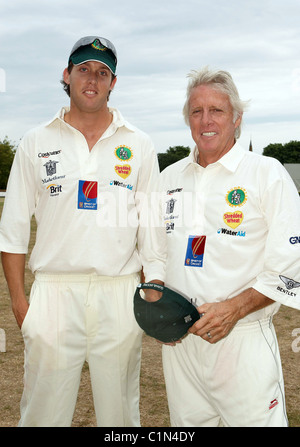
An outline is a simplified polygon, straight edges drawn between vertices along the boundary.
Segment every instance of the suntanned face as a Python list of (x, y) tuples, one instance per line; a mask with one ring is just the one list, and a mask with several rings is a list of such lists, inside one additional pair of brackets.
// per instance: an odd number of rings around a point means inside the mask
[(100, 62), (90, 61), (73, 67), (70, 74), (66, 68), (63, 74), (65, 82), (70, 85), (70, 90), (71, 108), (76, 109), (80, 112), (91, 113), (96, 113), (107, 109), (107, 99), (110, 90), (112, 90), (116, 81), (116, 77), (112, 82), (112, 75), (108, 67)]
[(192, 136), (197, 146), (199, 153), (199, 164), (205, 167), (209, 164), (215, 162), (231, 149), (235, 142), (235, 131), (241, 122), (241, 116), (233, 123), (233, 109), (230, 103), (228, 95), (222, 92), (217, 90), (210, 85), (200, 85), (192, 90), (190, 97), (189, 108), (189, 121)]

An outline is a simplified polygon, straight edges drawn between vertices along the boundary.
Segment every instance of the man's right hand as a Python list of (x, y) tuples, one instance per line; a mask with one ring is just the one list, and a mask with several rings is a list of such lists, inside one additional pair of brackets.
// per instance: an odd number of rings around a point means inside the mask
[(22, 325), (28, 310), (29, 306), (28, 302), (26, 298), (18, 300), (14, 300), (12, 303), (12, 309), (18, 325), (21, 330)]
[(5, 277), (7, 282), (12, 304), (12, 309), (16, 319), (18, 326), (21, 328), (29, 306), (25, 293), (24, 279), (25, 275), (25, 266), (26, 254), (19, 254), (2, 252), (1, 255), (3, 269)]
[[(144, 291), (145, 295), (145, 300), (149, 302), (154, 302), (159, 300), (162, 296), (162, 292), (159, 291), (154, 289), (141, 289)], [(152, 280), (148, 282), (158, 284), (162, 286), (164, 286), (164, 284), (162, 281), (158, 280)]]

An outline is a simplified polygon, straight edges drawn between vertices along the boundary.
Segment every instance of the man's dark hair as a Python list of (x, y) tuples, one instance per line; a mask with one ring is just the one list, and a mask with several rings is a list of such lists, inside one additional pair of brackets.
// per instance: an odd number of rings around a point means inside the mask
[[(63, 85), (63, 89), (67, 94), (70, 98), (70, 85), (65, 82), (63, 78), (60, 82)], [(71, 62), (70, 62), (67, 68), (68, 69), (68, 73), (70, 74), (74, 66), (75, 65)], [(112, 73), (111, 72), (112, 77), (111, 81), (112, 83), (116, 76)], [(111, 90), (110, 90), (108, 95), (107, 100), (108, 101), (110, 96)]]
[[(64, 91), (66, 92), (69, 97), (70, 97), (70, 88), (69, 84), (66, 83), (63, 78), (62, 78), (60, 82), (63, 86)], [(74, 65), (72, 64), (74, 63), (70, 62), (67, 68), (69, 73), (70, 74), (72, 70)]]

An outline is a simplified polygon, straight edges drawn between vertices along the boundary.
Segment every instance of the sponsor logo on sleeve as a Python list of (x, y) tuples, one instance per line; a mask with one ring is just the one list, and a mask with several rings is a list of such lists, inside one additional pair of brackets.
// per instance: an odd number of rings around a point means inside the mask
[(282, 275), (279, 275), (279, 277), (284, 284), (285, 288), (283, 288), (279, 286), (278, 285), (277, 290), (287, 295), (295, 297), (296, 295), (296, 293), (292, 292), (292, 290), (300, 287), (300, 282), (298, 282), (292, 279)]
[(289, 241), (292, 245), (299, 244), (300, 242), (300, 236), (293, 236), (291, 237), (290, 237)]

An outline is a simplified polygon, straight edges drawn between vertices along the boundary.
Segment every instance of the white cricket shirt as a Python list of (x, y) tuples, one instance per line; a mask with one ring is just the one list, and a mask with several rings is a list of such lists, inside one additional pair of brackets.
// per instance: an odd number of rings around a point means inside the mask
[[(219, 302), (235, 296), (251, 286), (277, 303), (249, 315), (244, 320), (249, 321), (264, 318), (277, 311), (281, 303), (300, 309), (300, 200), (294, 184), (284, 167), (275, 159), (244, 151), (238, 143), (233, 148), (217, 162), (203, 168), (195, 161), (193, 152), (186, 158), (168, 167), (161, 173), (159, 189), (161, 193), (160, 210), (151, 213), (159, 212), (163, 228), (152, 228), (148, 250), (150, 263), (146, 270), (146, 280), (155, 279), (155, 275), (165, 280), (166, 285), (184, 295), (195, 300), (197, 306), (207, 302)], [(164, 265), (165, 250), (167, 253), (167, 259)]]
[(29, 265), (33, 272), (97, 274), (113, 276), (130, 274), (141, 270), (141, 260), (138, 248), (143, 238), (143, 229), (139, 229), (139, 215), (143, 197), (150, 192), (159, 172), (156, 153), (150, 138), (124, 120), (117, 109), (109, 109), (113, 115), (112, 123), (90, 152), (86, 141), (83, 135), (64, 121), (64, 113), (69, 109), (63, 108), (50, 122), (27, 133), (21, 142), (15, 157), (9, 180), (0, 228), (0, 251), (12, 253), (27, 253), (30, 234), (30, 222), (33, 214), (37, 222), (37, 234)]

